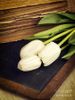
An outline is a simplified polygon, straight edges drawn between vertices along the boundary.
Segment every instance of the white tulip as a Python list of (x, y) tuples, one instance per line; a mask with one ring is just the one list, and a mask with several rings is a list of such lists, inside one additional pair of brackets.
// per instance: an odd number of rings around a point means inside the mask
[(32, 56), (27, 58), (25, 58), (21, 59), (18, 64), (18, 69), (25, 72), (30, 71), (37, 69), (41, 66), (41, 61), (39, 57), (35, 55)]
[(46, 45), (44, 49), (38, 54), (42, 61), (43, 61), (45, 67), (46, 66), (47, 66), (51, 64), (60, 56), (61, 50), (62, 49), (58, 46), (59, 45), (53, 42), (50, 42), (50, 43)]
[(32, 55), (34, 55), (41, 51), (45, 46), (43, 42), (39, 40), (34, 40), (28, 43), (28, 44), (23, 47), (22, 48), (20, 52), (20, 56), (21, 58), (28, 57)]

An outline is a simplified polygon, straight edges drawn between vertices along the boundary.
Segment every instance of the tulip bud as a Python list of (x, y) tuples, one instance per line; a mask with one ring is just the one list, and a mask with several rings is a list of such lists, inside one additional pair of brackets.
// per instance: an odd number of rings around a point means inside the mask
[(20, 57), (22, 58), (31, 56), (36, 54), (41, 51), (44, 47), (45, 46), (43, 42), (39, 40), (34, 40), (28, 43), (28, 44), (23, 47), (22, 48), (20, 52)]
[(46, 45), (44, 49), (38, 54), (42, 61), (43, 61), (45, 67), (46, 66), (47, 66), (51, 64), (60, 56), (61, 50), (62, 49), (58, 46), (59, 45), (53, 42), (50, 42), (50, 43)]
[(21, 59), (18, 64), (18, 69), (25, 72), (34, 70), (40, 67), (41, 65), (41, 61), (39, 57), (35, 55), (32, 56), (27, 58), (25, 58)]

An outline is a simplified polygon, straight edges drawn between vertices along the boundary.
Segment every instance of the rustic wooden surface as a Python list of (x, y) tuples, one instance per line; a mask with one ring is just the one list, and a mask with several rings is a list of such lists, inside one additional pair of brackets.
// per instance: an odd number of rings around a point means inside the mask
[(68, 2), (68, 7), (69, 11), (74, 12), (75, 12), (75, 0), (67, 0)]
[[(55, 94), (51, 99), (52, 100), (75, 100), (75, 68), (73, 71), (64, 82)], [(28, 99), (21, 97), (15, 94), (13, 94), (4, 90), (0, 89), (0, 100), (28, 100)]]
[(7, 9), (20, 7), (33, 5), (42, 4), (55, 2), (62, 1), (67, 1), (65, 0), (16, 0), (18, 1), (14, 0), (0, 0), (0, 10)]
[[(17, 8), (4, 10), (0, 10), (0, 42), (7, 42), (19, 40), (23, 39), (30, 35), (38, 32), (49, 28), (50, 27), (43, 26), (45, 27), (38, 26), (37, 24), (41, 17), (50, 12), (57, 11), (66, 11), (67, 9), (67, 5), (66, 1), (62, 0), (62, 3), (61, 1), (60, 3), (61, 0), (55, 0), (58, 1), (60, 2), (55, 3), (54, 2), (52, 3), (41, 4), (42, 3), (40, 1), (44, 1), (43, 0), (40, 0), (39, 1), (39, 2), (40, 4), (35, 5), (36, 6), (32, 6), (22, 7), (24, 6), (18, 7), (17, 5)], [(8, 2), (7, 4), (9, 5), (8, 7), (10, 6)], [(31, 0), (26, 0), (29, 1), (33, 1)], [(44, 0), (45, 2), (47, 0)], [(5, 1), (4, 4), (6, 4)], [(34, 1), (33, 4), (35, 4)], [(53, 1), (54, 1), (54, 0), (50, 0)], [(7, 0), (5, 0), (7, 1), (9, 0)], [(0, 2), (1, 4), (1, 0)], [(13, 0), (10, 0), (11, 1)], [(12, 5), (12, 2), (11, 3)]]

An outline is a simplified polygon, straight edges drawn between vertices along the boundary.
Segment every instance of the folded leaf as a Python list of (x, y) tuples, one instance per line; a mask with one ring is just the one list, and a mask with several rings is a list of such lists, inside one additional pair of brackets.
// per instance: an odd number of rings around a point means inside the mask
[(75, 13), (67, 12), (59, 12), (58, 14), (63, 16), (64, 17), (69, 18), (71, 20), (75, 20)]
[(26, 37), (25, 40), (29, 40), (40, 39), (47, 39), (51, 37), (49, 35), (43, 36), (34, 37), (33, 34), (32, 36)]
[(72, 20), (61, 15), (62, 14), (54, 13), (50, 13), (48, 14), (41, 19), (38, 24), (42, 25), (45, 24), (56, 24), (65, 23), (73, 21)]

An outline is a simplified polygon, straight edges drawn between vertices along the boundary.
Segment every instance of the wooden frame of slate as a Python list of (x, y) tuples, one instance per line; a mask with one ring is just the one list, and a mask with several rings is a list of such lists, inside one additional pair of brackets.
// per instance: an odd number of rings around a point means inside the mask
[(43, 87), (45, 88), (41, 91), (38, 91), (32, 88), (30, 88), (26, 86), (24, 86), (18, 83), (14, 82), (10, 80), (5, 79), (1, 77), (0, 78), (0, 84), (1, 86), (6, 88), (12, 91), (19, 93), (24, 96), (26, 96), (33, 99), (40, 100), (46, 100), (51, 98), (56, 91), (60, 86), (65, 79), (70, 73), (73, 69), (75, 64), (75, 55), (74, 57), (70, 59), (71, 60), (67, 62), (58, 73), (58, 74), (55, 75), (52, 79), (46, 86), (47, 87)]
[(21, 40), (21, 41), (14, 42), (2, 44), (0, 44), (0, 87), (1, 87), (7, 90), (11, 90), (13, 92), (18, 93), (24, 96), (26, 96), (35, 100), (45, 100), (50, 99), (60, 86), (66, 78), (74, 68), (75, 66), (75, 56), (74, 56), (69, 60), (67, 61), (63, 60), (59, 57), (60, 58), (51, 65), (47, 67), (49, 68), (44, 68), (41, 66), (42, 67), (34, 71), (26, 73), (19, 71), (16, 66), (17, 66), (16, 64), (18, 63), (19, 59), (19, 51), (22, 46), (29, 41), (25, 41)]

